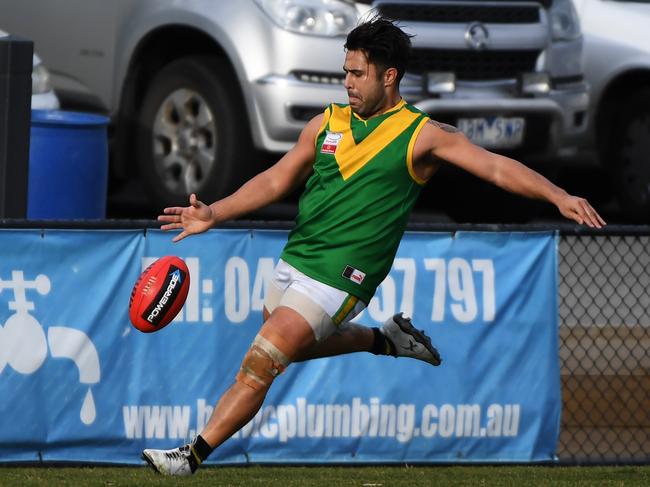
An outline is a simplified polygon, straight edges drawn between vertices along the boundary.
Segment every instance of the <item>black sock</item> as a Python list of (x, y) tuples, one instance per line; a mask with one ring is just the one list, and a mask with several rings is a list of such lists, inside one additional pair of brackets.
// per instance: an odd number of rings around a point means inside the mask
[(197, 469), (200, 464), (211, 454), (214, 449), (198, 434), (194, 441), (191, 445), (191, 453), (188, 458), (188, 461), (193, 472)]
[(374, 336), (374, 340), (370, 352), (376, 355), (389, 355), (396, 356), (394, 344), (379, 330), (379, 328), (374, 327), (372, 329)]

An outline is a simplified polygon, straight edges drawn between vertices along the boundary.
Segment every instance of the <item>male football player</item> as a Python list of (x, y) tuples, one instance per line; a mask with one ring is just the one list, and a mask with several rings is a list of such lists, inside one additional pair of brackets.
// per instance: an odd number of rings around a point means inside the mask
[(244, 358), (234, 383), (218, 401), (209, 422), (191, 444), (170, 450), (145, 450), (142, 457), (159, 473), (190, 476), (212, 451), (252, 419), (261, 406), (272, 383), (292, 362), (362, 351), (418, 359), (438, 366), (442, 360), (426, 334), (416, 329), (409, 319), (397, 314), (379, 328), (369, 328), (350, 322), (367, 304), (390, 269), (411, 210), (422, 187), (442, 164), (453, 164), (508, 191), (553, 203), (565, 217), (597, 229), (606, 223), (585, 199), (573, 196), (519, 162), (474, 145), (454, 127), (436, 122), (401, 98), (398, 86), (407, 66), (411, 38), (390, 21), (376, 17), (351, 31), (346, 40), (344, 68), (349, 105), (333, 104), (307, 124), (294, 147), (273, 166), (250, 180), (232, 195), (206, 206), (192, 194), (187, 207), (166, 208), (160, 218), (163, 230), (181, 230), (172, 240), (177, 241), (278, 201), (306, 182), (295, 227), (291, 232), (264, 300), (264, 322)]

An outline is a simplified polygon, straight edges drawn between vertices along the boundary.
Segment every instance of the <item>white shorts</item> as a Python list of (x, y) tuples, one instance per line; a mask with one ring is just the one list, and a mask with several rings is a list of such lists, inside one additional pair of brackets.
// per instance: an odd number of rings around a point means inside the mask
[(320, 282), (307, 276), (289, 264), (280, 259), (274, 271), (273, 279), (267, 288), (264, 305), (268, 312), (272, 313), (278, 306), (285, 306), (294, 310), (304, 317), (313, 329), (316, 340), (321, 341), (328, 337), (339, 328), (359, 314), (366, 306), (366, 304), (350, 294)]

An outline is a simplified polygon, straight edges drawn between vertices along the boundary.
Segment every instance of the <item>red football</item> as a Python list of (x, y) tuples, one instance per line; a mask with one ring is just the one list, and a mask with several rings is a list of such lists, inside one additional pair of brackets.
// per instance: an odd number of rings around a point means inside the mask
[(143, 332), (148, 333), (160, 330), (172, 321), (181, 309), (188, 295), (190, 280), (188, 268), (183, 260), (175, 256), (166, 256), (157, 260), (144, 270), (135, 284), (131, 294), (129, 306), (129, 317), (134, 327)]

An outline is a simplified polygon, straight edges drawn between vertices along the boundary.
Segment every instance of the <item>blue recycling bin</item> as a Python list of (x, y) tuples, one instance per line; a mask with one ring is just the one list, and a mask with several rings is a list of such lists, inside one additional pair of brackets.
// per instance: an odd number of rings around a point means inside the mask
[(103, 116), (85, 113), (50, 110), (32, 110), (31, 124), (27, 209), (27, 219), (98, 219), (105, 218), (106, 209), (108, 170), (108, 152), (107, 129), (109, 119)]

